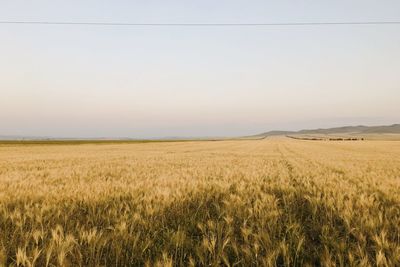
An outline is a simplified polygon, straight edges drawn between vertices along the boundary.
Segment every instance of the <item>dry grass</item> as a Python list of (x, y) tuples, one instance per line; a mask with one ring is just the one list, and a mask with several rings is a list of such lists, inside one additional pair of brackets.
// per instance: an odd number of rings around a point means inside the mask
[(249, 141), (192, 142), (176, 143), (55, 145), (0, 145), (0, 266), (142, 266), (204, 265), (213, 266), (393, 266), (400, 266), (400, 142), (381, 141), (347, 142), (315, 142), (284, 139), (269, 139)]

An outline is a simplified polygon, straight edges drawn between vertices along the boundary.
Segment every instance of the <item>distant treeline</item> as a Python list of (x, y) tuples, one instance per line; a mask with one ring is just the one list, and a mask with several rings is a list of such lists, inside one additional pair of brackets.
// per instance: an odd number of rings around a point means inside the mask
[(365, 139), (363, 138), (356, 138), (352, 137), (350, 138), (329, 138), (311, 137), (298, 137), (286, 135), (286, 137), (293, 139), (302, 140), (319, 141), (362, 141)]

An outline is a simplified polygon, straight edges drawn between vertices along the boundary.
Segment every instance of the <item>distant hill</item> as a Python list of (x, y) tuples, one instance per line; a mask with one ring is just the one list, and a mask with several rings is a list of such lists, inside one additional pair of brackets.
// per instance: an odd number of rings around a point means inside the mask
[(400, 124), (392, 124), (394, 125), (384, 126), (348, 126), (331, 128), (323, 129), (311, 129), (296, 131), (271, 131), (259, 134), (253, 137), (263, 137), (285, 135), (314, 135), (321, 134), (325, 135), (340, 134), (353, 134), (357, 135), (374, 134), (400, 134)]
[[(255, 139), (253, 138), (261, 139), (272, 136), (279, 136), (318, 135), (342, 135), (365, 136), (371, 137), (373, 135), (377, 136), (385, 134), (388, 135), (392, 134), (397, 136), (396, 138), (400, 140), (400, 124), (392, 124), (394, 125), (382, 126), (348, 126), (331, 128), (321, 129), (308, 129), (296, 131), (288, 131), (278, 130), (270, 131), (255, 135), (242, 137), (239, 139)], [(171, 140), (169, 141), (178, 140), (225, 140), (230, 138), (214, 137), (172, 137), (139, 139), (133, 138), (67, 138), (60, 138), (37, 136), (28, 136), (6, 135), (0, 135), (0, 139), (5, 141), (12, 140), (21, 141), (25, 140), (52, 141), (62, 140), (65, 141), (76, 141), (93, 140), (104, 141), (129, 140), (133, 141), (154, 140)]]

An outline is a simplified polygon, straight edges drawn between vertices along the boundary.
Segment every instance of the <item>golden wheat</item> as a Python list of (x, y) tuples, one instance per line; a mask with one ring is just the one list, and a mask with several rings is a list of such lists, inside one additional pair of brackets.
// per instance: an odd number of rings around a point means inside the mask
[(125, 144), (33, 145), (0, 145), (0, 266), (264, 266), (400, 266), (400, 141), (360, 141), (348, 142), (304, 141), (277, 138), (266, 140)]

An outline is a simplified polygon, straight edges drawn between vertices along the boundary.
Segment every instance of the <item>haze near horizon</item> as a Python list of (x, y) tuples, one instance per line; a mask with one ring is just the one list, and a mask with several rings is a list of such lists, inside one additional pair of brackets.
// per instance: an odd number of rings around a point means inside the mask
[[(255, 134), (271, 130), (294, 130), (352, 125), (381, 125), (399, 123), (400, 75), (400, 25), (341, 25), (319, 26), (221, 27), (131, 27), (60, 25), (5, 25), (0, 25), (0, 57), (0, 71), (2, 75), (0, 82), (0, 135), (14, 135), (68, 137), (134, 137), (195, 136), (235, 136)], [(167, 1), (131, 1), (97, 1), (33, 2), (8, 0), (1, 3), (0, 21), (44, 21), (148, 23), (280, 23), (293, 22), (400, 21), (398, 1), (334, 1), (299, 1), (254, 1), (250, 4), (246, 1)]]

